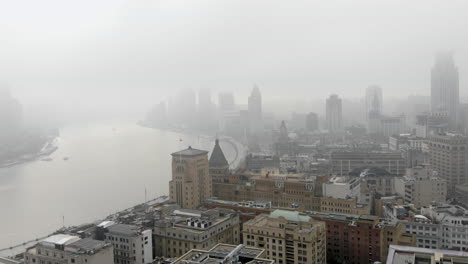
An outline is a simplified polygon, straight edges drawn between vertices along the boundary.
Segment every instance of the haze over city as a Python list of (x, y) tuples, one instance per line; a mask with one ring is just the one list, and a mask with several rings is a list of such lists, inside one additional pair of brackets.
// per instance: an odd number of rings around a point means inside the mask
[(269, 0), (162, 0), (0, 1), (0, 264), (383, 264), (468, 263), (468, 72), (468, 2), (464, 0), (442, 1), (312, 0), (285, 1)]
[[(155, 102), (172, 95), (174, 90), (208, 88), (214, 91), (235, 91), (240, 103), (246, 103), (245, 98), (255, 82), (262, 88), (266, 100), (285, 98), (308, 100), (324, 98), (333, 92), (347, 98), (360, 98), (366, 87), (372, 84), (380, 85), (384, 90), (387, 98), (404, 98), (410, 94), (429, 95), (429, 73), (436, 51), (452, 50), (462, 77), (468, 72), (467, 30), (466, 13), (468, 5), (465, 1), (295, 1), (291, 3), (282, 1), (89, 1), (67, 2), (55, 0), (3, 2), (0, 12), (1, 32), (0, 67), (2, 74), (1, 78), (25, 104), (53, 104), (59, 106), (88, 107), (138, 108), (142, 110)], [(467, 96), (465, 89), (461, 89), (462, 96)], [(461, 77), (461, 88), (466, 82)]]

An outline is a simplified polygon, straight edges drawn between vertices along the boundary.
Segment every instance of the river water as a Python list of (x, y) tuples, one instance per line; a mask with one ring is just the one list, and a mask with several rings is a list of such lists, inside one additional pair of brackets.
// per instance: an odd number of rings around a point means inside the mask
[[(52, 161), (39, 160), (8, 168), (0, 168), (0, 249), (48, 234), (64, 225), (69, 226), (97, 220), (122, 209), (124, 209), (145, 201), (145, 188), (149, 199), (168, 194), (168, 185), (171, 175), (171, 153), (189, 146), (212, 151), (214, 143), (212, 138), (142, 127), (130, 122), (107, 122), (96, 124), (84, 124), (69, 126), (60, 129), (60, 136), (58, 140), (58, 150), (51, 155)], [(237, 152), (231, 144), (221, 141), (221, 146), (228, 159), (233, 160)]]

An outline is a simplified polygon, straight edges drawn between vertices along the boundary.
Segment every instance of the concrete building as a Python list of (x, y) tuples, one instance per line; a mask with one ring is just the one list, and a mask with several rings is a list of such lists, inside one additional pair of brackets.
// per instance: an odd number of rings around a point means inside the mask
[(104, 236), (104, 241), (113, 245), (114, 253), (114, 263), (127, 264), (148, 264), (153, 262), (152, 230), (148, 228), (141, 228), (137, 226), (124, 224), (117, 224), (105, 222), (98, 226), (102, 228), (102, 232)]
[(223, 209), (212, 209), (203, 211), (188, 209), (180, 209), (172, 212), (170, 216), (157, 220), (155, 223), (153, 236), (155, 245), (155, 255), (161, 257), (168, 257), (172, 258), (181, 256), (192, 249), (208, 250), (220, 243), (236, 244), (240, 243), (240, 224), (239, 215), (235, 211)]
[(457, 128), (459, 105), (459, 82), (458, 69), (455, 64), (451, 53), (446, 52), (437, 54), (434, 66), (431, 71), (431, 112), (436, 113), (444, 112), (448, 114), (450, 127), (453, 129)]
[(420, 167), (408, 168), (405, 176), (395, 180), (395, 189), (398, 194), (403, 197), (406, 204), (413, 204), (416, 208), (420, 208), (424, 206), (429, 206), (432, 202), (444, 203), (446, 202), (447, 188), (446, 180), (439, 177), (435, 171), (428, 167)]
[(246, 245), (266, 250), (266, 257), (280, 264), (313, 264), (326, 263), (326, 231), (324, 222), (315, 221), (310, 217), (297, 212), (281, 210), (276, 210), (268, 215), (260, 215), (249, 221), (244, 224), (243, 238)]
[(429, 150), (432, 168), (438, 172), (438, 176), (446, 180), (447, 184), (449, 190), (454, 190), (455, 186), (465, 184), (463, 183), (468, 183), (468, 151), (468, 138), (459, 134), (448, 133), (431, 136), (429, 140)]
[(401, 153), (389, 152), (337, 152), (331, 152), (330, 160), (331, 158), (332, 172), (333, 175), (346, 176), (356, 169), (375, 167), (385, 169), (391, 174), (397, 176), (402, 176), (405, 174), (406, 162)]
[(209, 169), (208, 152), (203, 150), (194, 149), (190, 146), (186, 149), (178, 152), (172, 153), (172, 179), (169, 184), (170, 186), (170, 197), (171, 201), (175, 202), (183, 208), (195, 208), (202, 204), (207, 199), (211, 198), (212, 194), (212, 180), (209, 173)]
[(68, 264), (72, 263), (81, 264), (110, 264), (114, 263), (113, 248), (111, 244), (89, 238), (82, 239), (76, 236), (72, 236), (63, 234), (59, 234), (48, 237), (32, 247), (27, 249), (25, 253), (25, 264), (52, 264)]
[(328, 131), (333, 134), (337, 133), (341, 133), (343, 130), (343, 121), (342, 104), (342, 100), (336, 94), (332, 94), (326, 101), (326, 122)]
[(340, 214), (327, 214), (314, 212), (310, 212), (310, 216), (316, 220), (325, 222), (327, 233), (327, 251), (328, 263), (347, 263), (351, 264), (372, 263), (379, 261), (384, 262), (388, 253), (388, 247), (391, 244), (406, 245), (414, 245), (414, 236), (405, 234), (403, 225), (395, 221), (391, 222), (380, 219), (376, 216), (366, 215), (356, 216), (352, 216)]
[(174, 264), (216, 264), (220, 263), (225, 264), (273, 264), (276, 262), (264, 258), (265, 254), (265, 250), (252, 247), (248, 247), (241, 245), (219, 244), (209, 250), (197, 250), (193, 249), (171, 263)]
[(465, 264), (468, 263), (468, 253), (466, 252), (449, 250), (437, 249), (431, 249), (415, 247), (402, 246), (394, 245), (390, 245), (389, 251), (386, 264), (423, 264), (432, 263), (436, 264), (449, 263)]
[(444, 204), (435, 204), (428, 207), (422, 207), (420, 213), (409, 206), (397, 206), (390, 204), (386, 204), (383, 209), (387, 218), (396, 219), (405, 226), (405, 233), (415, 235), (417, 247), (432, 249), (447, 249), (468, 251), (468, 212), (462, 207)]
[(326, 197), (345, 199), (356, 198), (360, 199), (361, 191), (361, 182), (359, 178), (341, 177), (333, 177), (327, 182), (323, 183), (323, 196)]

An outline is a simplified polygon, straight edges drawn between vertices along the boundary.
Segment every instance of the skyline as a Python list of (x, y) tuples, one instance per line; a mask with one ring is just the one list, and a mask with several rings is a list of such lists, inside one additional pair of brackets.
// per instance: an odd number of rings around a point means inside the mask
[(3, 25), (0, 69), (3, 73), (1, 81), (8, 83), (16, 96), (24, 103), (49, 103), (55, 105), (81, 107), (101, 105), (116, 107), (125, 103), (127, 107), (149, 106), (169, 96), (172, 90), (207, 88), (217, 92), (236, 91), (237, 98), (247, 98), (252, 84), (257, 83), (264, 92), (266, 102), (278, 98), (325, 98), (334, 92), (344, 98), (360, 98), (368, 86), (375, 84), (381, 86), (387, 98), (404, 97), (410, 94), (430, 95), (430, 72), (436, 52), (452, 49), (460, 74), (461, 98), (467, 98), (464, 80), (468, 73), (464, 11), (468, 6), (465, 1), (440, 2), (436, 1), (397, 1), (376, 3), (366, 0), (336, 3), (300, 1), (285, 6), (279, 2), (200, 1), (196, 3), (184, 1), (141, 1), (134, 3), (126, 0), (93, 2), (83, 1), (69, 5), (56, 0), (48, 0), (39, 4), (29, 1), (32, 10), (24, 11), (21, 3), (10, 3), (0, 11), (0, 21)]

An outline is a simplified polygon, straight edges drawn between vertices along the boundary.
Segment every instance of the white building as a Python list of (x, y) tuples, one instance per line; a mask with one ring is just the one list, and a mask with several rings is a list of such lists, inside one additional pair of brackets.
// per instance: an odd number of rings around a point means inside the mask
[(152, 263), (153, 259), (152, 240), (152, 230), (138, 227), (138, 226), (122, 224), (116, 224), (110, 225), (105, 222), (100, 225), (105, 228), (105, 240), (114, 246), (114, 263), (119, 264), (143, 264)]
[(432, 202), (445, 203), (447, 194), (447, 187), (446, 180), (438, 177), (436, 172), (429, 168), (419, 166), (417, 167), (407, 169), (406, 175), (404, 177), (395, 179), (395, 190), (399, 195), (403, 197), (406, 204), (412, 204), (417, 208), (425, 206), (429, 206)]
[(421, 214), (427, 217), (431, 222), (425, 222), (409, 221), (405, 222), (405, 232), (416, 235), (416, 243), (418, 247), (447, 249), (468, 251), (468, 212), (464, 209), (458, 206), (443, 204), (426, 207), (421, 208)]
[(27, 249), (25, 253), (25, 264), (67, 264), (71, 263), (80, 264), (110, 264), (114, 263), (113, 250), (112, 246), (108, 243), (88, 238), (82, 239), (76, 236), (60, 234), (46, 238), (32, 247)]
[(361, 189), (361, 185), (360, 178), (336, 177), (335, 177), (324, 183), (322, 185), (323, 196), (328, 197), (342, 199), (346, 199), (358, 197), (358, 200), (360, 200)]

